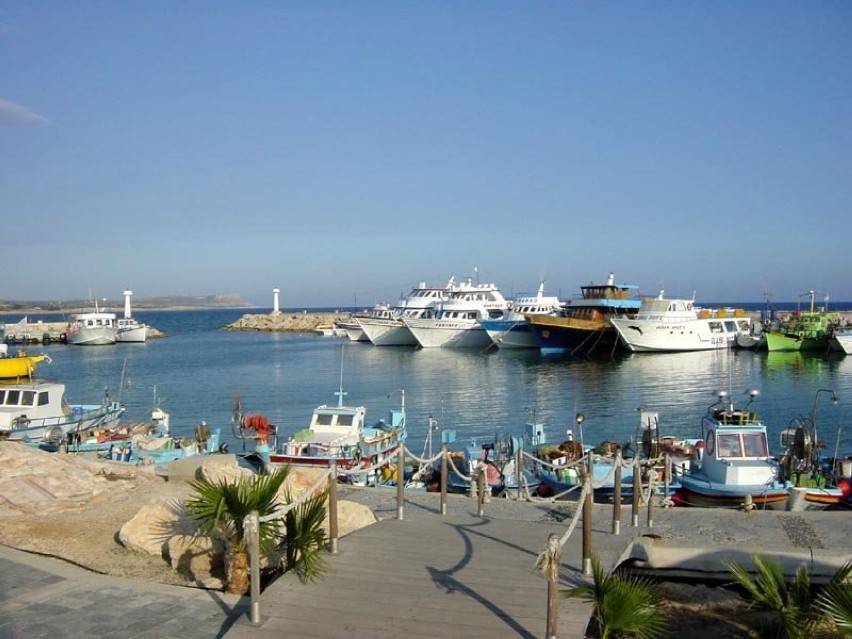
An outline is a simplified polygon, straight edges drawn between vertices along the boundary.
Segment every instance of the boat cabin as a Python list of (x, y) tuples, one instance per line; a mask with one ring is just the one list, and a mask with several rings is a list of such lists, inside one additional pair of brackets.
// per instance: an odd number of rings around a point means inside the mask
[(46, 418), (64, 414), (70, 414), (73, 410), (65, 403), (64, 396), (65, 388), (63, 384), (44, 382), (22, 385), (15, 384), (0, 388), (0, 431), (9, 431), (15, 428), (16, 423), (22, 423), (29, 420)]

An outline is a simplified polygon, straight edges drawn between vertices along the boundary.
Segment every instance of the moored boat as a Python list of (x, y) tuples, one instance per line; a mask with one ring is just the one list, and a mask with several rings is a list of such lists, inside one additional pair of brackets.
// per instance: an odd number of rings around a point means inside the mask
[(25, 383), (0, 385), (0, 438), (38, 443), (44, 441), (61, 442), (72, 432), (102, 427), (107, 428), (115, 425), (124, 412), (124, 406), (106, 396), (100, 404), (69, 404), (65, 398), (65, 385), (57, 382), (33, 381)]
[(380, 319), (394, 319), (394, 312), (390, 305), (383, 303), (378, 303), (371, 308), (360, 313), (354, 313), (349, 321), (341, 322), (337, 322), (337, 326), (345, 331), (350, 341), (359, 342), (369, 342), (371, 341), (360, 322), (361, 320)]
[(699, 309), (691, 299), (666, 298), (662, 290), (657, 297), (644, 299), (635, 318), (614, 318), (610, 320), (624, 346), (629, 350), (637, 352), (676, 352), (725, 349), (735, 346), (739, 335), (750, 335), (751, 320), (742, 309)]
[(115, 313), (101, 311), (95, 301), (95, 311), (77, 314), (67, 328), (66, 333), (67, 343), (77, 345), (108, 345), (115, 344), (117, 340), (117, 326)]
[(524, 317), (535, 334), (543, 354), (572, 354), (611, 351), (619, 345), (618, 335), (610, 322), (610, 318), (634, 316), (642, 302), (637, 296), (639, 286), (615, 283), (614, 273), (610, 273), (604, 284), (591, 284), (581, 287), (581, 297), (564, 304), (556, 314), (528, 314)]
[(445, 287), (431, 287), (422, 282), (413, 287), (406, 296), (400, 298), (394, 307), (392, 318), (361, 318), (357, 320), (362, 329), (372, 343), (377, 346), (414, 346), (418, 344), (417, 340), (403, 321), (403, 318), (416, 319), (434, 316), (436, 307), (447, 299), (454, 284), (454, 277), (450, 277)]
[(797, 310), (784, 322), (774, 329), (765, 333), (767, 350), (771, 352), (780, 351), (828, 350), (834, 329), (841, 321), (841, 314), (834, 312), (828, 312), (825, 307), (815, 310), (815, 290), (807, 293), (810, 297), (810, 310), (806, 311)]
[(681, 487), (678, 492), (679, 502), (684, 505), (715, 507), (745, 507), (766, 508), (785, 504), (789, 495), (790, 483), (782, 479), (779, 462), (769, 454), (766, 426), (749, 407), (759, 392), (749, 391), (750, 400), (744, 408), (737, 408), (725, 390), (718, 393), (718, 401), (709, 407), (700, 424), (700, 436), (696, 443), (696, 456), (686, 464), (675, 466)]
[(313, 467), (328, 467), (333, 463), (354, 483), (376, 483), (381, 468), (395, 462), (399, 450), (406, 438), (404, 390), (400, 410), (392, 410), (387, 421), (383, 419), (372, 426), (366, 425), (366, 408), (362, 406), (347, 406), (342, 403), (346, 393), (341, 388), (336, 394), (338, 398), (338, 405), (321, 405), (314, 409), (308, 427), (298, 431), (285, 441), (278, 442), (278, 427), (269, 423), (265, 417), (257, 415), (240, 415), (236, 417), (237, 437), (244, 440), (255, 440), (254, 455), (260, 459), (264, 467), (271, 470), (286, 465)]
[(525, 316), (529, 314), (555, 314), (560, 307), (560, 302), (557, 296), (545, 296), (544, 291), (544, 281), (539, 284), (536, 296), (520, 296), (510, 302), (511, 308), (500, 318), (480, 320), (480, 324), (486, 331), (494, 344), (500, 348), (539, 348), (539, 344), (534, 332), (526, 321)]
[(832, 351), (842, 352), (847, 355), (852, 355), (852, 329), (847, 328), (840, 330), (834, 330), (832, 333), (829, 344)]
[(480, 322), (486, 319), (503, 317), (510, 306), (496, 285), (475, 283), (468, 277), (463, 283), (452, 287), (448, 299), (442, 302), (434, 317), (409, 318), (403, 316), (402, 320), (423, 348), (484, 348), (492, 345), (491, 339)]
[(120, 318), (116, 318), (116, 342), (145, 342), (147, 338), (148, 328), (146, 324), (138, 322), (132, 315), (130, 300), (132, 293), (130, 290), (124, 290), (125, 299), (124, 316)]
[(4, 343), (0, 343), (0, 379), (27, 379), (34, 376), (38, 365), (44, 361), (50, 361), (47, 355), (43, 354), (35, 355), (28, 355), (23, 351), (17, 351), (13, 354), (9, 354), (8, 349), (8, 345)]

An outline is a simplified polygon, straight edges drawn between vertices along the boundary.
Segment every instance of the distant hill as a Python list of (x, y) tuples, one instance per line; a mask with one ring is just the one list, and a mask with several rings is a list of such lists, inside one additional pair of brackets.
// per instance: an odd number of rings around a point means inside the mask
[[(226, 293), (222, 294), (195, 296), (160, 296), (145, 298), (132, 298), (131, 302), (134, 310), (194, 309), (233, 308), (253, 308), (253, 304), (243, 299), (239, 293)], [(35, 311), (52, 312), (74, 312), (93, 308), (93, 302), (89, 300), (49, 301), (42, 300), (26, 301), (10, 301), (0, 300), (0, 312), (31, 312)], [(117, 300), (98, 301), (99, 307), (106, 309), (123, 309), (124, 301), (123, 297)]]

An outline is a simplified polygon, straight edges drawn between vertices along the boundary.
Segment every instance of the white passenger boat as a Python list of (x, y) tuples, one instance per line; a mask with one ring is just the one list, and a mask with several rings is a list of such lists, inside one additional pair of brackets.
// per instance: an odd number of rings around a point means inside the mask
[(842, 352), (848, 355), (852, 355), (852, 329), (848, 329), (834, 331), (829, 343), (831, 350)]
[(694, 300), (685, 299), (665, 298), (662, 290), (657, 298), (644, 298), (635, 318), (612, 318), (610, 322), (617, 332), (622, 343), (629, 350), (639, 352), (668, 352), (710, 350), (729, 348), (735, 346), (738, 335), (750, 335), (751, 319), (740, 309), (700, 309), (694, 305)]
[(418, 342), (403, 321), (403, 318), (414, 319), (433, 316), (439, 304), (449, 298), (450, 292), (455, 283), (452, 276), (444, 287), (430, 287), (422, 282), (413, 287), (407, 295), (399, 300), (394, 307), (392, 316), (387, 318), (358, 318), (358, 322), (364, 332), (372, 343), (377, 346), (416, 346)]
[(511, 302), (511, 309), (504, 317), (496, 319), (484, 319), (479, 322), (486, 331), (494, 344), (500, 348), (540, 348), (539, 343), (535, 333), (525, 319), (525, 314), (555, 314), (562, 306), (557, 296), (544, 296), (544, 282), (541, 282), (535, 296), (520, 296)]
[(83, 345), (108, 345), (116, 343), (118, 330), (115, 313), (100, 311), (96, 301), (94, 312), (77, 314), (67, 328), (66, 336), (68, 344)]
[(361, 342), (371, 342), (369, 338), (359, 322), (362, 319), (366, 320), (373, 319), (393, 319), (394, 312), (390, 305), (383, 303), (379, 303), (370, 309), (353, 315), (350, 321), (342, 322), (337, 322), (337, 326), (345, 331), (350, 341)]
[(434, 318), (401, 318), (423, 348), (445, 347), (450, 348), (483, 348), (492, 345), (491, 338), (480, 323), (481, 320), (503, 318), (509, 310), (509, 304), (495, 284), (474, 284), (469, 277), (465, 282), (452, 288), (449, 299), (442, 303)]
[(125, 410), (121, 404), (106, 397), (100, 404), (68, 404), (65, 398), (65, 385), (57, 382), (37, 381), (19, 384), (0, 384), (0, 436), (7, 439), (34, 442), (50, 441), (56, 443), (63, 441), (69, 433), (102, 427), (107, 428), (115, 425)]
[(124, 317), (116, 319), (116, 325), (117, 329), (116, 336), (116, 341), (121, 342), (145, 342), (147, 338), (148, 326), (137, 321), (132, 315), (130, 301), (130, 297), (133, 291), (125, 290), (124, 293), (125, 298)]

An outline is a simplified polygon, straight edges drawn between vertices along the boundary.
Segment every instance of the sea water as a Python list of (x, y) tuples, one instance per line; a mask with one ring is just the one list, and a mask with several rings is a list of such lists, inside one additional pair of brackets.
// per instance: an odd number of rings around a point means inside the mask
[[(816, 416), (819, 439), (825, 442), (824, 456), (852, 454), (852, 357), (820, 353), (772, 353), (734, 350), (667, 354), (600, 354), (595, 357), (549, 357), (533, 351), (487, 349), (479, 351), (382, 347), (312, 334), (230, 332), (222, 329), (247, 311), (238, 310), (137, 312), (133, 315), (167, 335), (141, 344), (125, 343), (110, 346), (32, 345), (28, 352), (46, 352), (53, 362), (39, 365), (38, 377), (64, 382), (69, 402), (98, 403), (105, 394), (126, 404), (126, 421), (147, 421), (155, 400), (170, 414), (173, 435), (189, 437), (200, 420), (221, 431), (221, 438), (234, 453), (243, 446), (232, 434), (232, 415), (237, 402), (242, 411), (266, 415), (285, 438), (308, 425), (313, 409), (320, 404), (336, 404), (342, 387), (345, 404), (367, 406), (368, 422), (387, 417), (390, 410), (399, 408), (404, 393), (410, 448), (415, 453), (425, 452), (431, 422), (433, 450), (439, 449), (441, 429), (456, 431), (458, 447), (474, 440), (486, 443), (498, 433), (522, 437), (527, 422), (541, 422), (548, 441), (559, 444), (571, 430), (573, 438), (595, 445), (607, 439), (623, 443), (638, 435), (639, 409), (658, 412), (661, 434), (682, 438), (698, 437), (700, 418), (722, 389), (739, 405), (746, 404), (750, 388), (761, 391), (749, 408), (760, 415), (769, 428), (772, 452), (780, 452), (780, 433), (796, 416)], [(837, 394), (839, 402), (834, 406), (829, 389)], [(575, 419), (578, 412), (585, 416), (581, 427)]]

